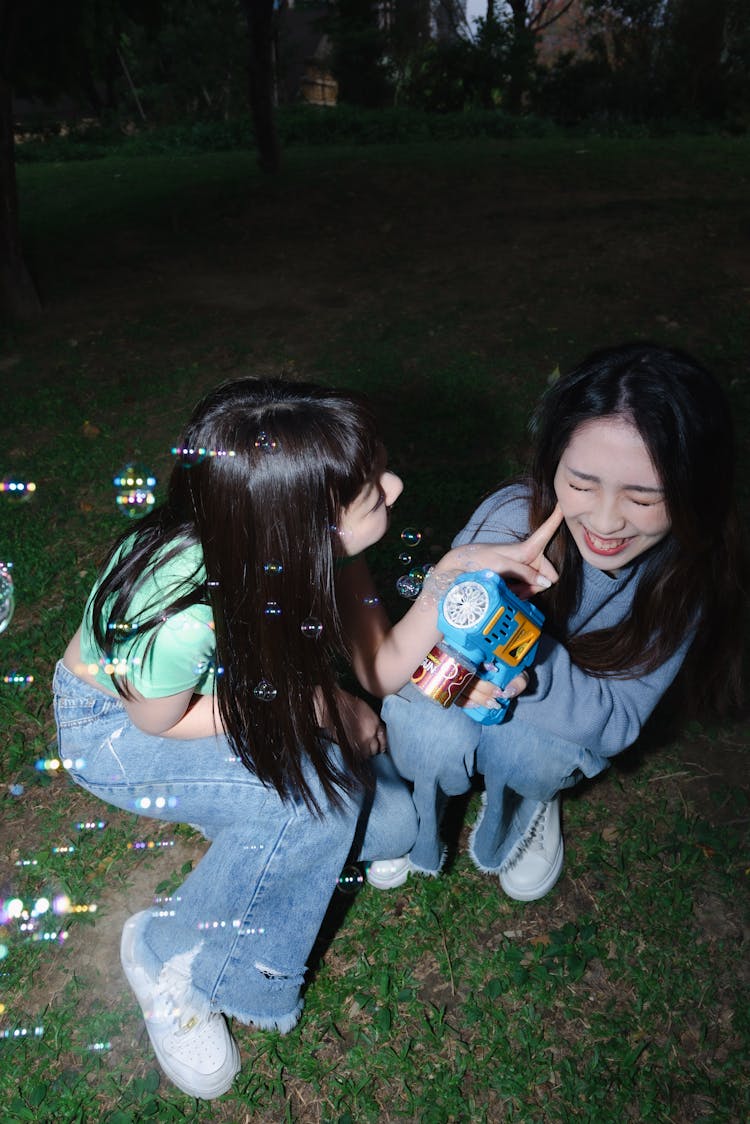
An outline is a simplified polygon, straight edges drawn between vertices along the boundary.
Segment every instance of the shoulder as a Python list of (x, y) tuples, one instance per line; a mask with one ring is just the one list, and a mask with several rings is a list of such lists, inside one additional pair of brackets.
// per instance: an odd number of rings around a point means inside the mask
[(486, 498), (475, 511), (465, 526), (454, 539), (453, 547), (475, 541), (515, 541), (526, 537), (529, 532), (529, 489), (524, 483), (513, 483), (499, 489)]

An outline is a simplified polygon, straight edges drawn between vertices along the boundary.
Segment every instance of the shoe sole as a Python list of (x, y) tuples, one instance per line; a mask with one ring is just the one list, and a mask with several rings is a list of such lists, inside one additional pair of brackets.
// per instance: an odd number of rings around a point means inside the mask
[(169, 1058), (162, 1053), (159, 1045), (152, 1036), (150, 1026), (139, 997), (136, 982), (137, 965), (132, 956), (132, 941), (137, 928), (137, 915), (125, 922), (120, 943), (120, 957), (123, 970), (129, 985), (140, 1007), (148, 1035), (157, 1060), (166, 1077), (178, 1088), (189, 1095), (199, 1099), (210, 1100), (222, 1095), (230, 1089), (242, 1065), (238, 1048), (230, 1033), (229, 1040), (233, 1068), (230, 1078), (224, 1076), (212, 1086), (209, 1078), (200, 1086), (191, 1084), (175, 1077), (170, 1071)]

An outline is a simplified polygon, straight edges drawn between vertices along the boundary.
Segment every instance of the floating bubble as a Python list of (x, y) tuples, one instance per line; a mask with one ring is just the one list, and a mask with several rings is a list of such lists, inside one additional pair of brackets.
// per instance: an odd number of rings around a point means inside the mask
[(313, 617), (309, 617), (302, 621), (300, 628), (302, 635), (308, 638), (315, 639), (319, 638), (323, 631), (323, 625), (321, 621)]
[(422, 587), (422, 583), (417, 581), (407, 573), (398, 578), (396, 585), (396, 589), (401, 596), (407, 599), (413, 600), (418, 597)]
[(277, 560), (270, 560), (263, 563), (264, 572), (275, 574), (279, 574), (283, 572), (283, 564)]
[(107, 630), (115, 633), (119, 635), (127, 635), (133, 630), (133, 626), (128, 621), (122, 620), (112, 622), (108, 623)]
[(25, 675), (13, 672), (5, 675), (2, 678), (2, 682), (9, 685), (20, 686), (26, 686), (34, 682), (34, 675)]
[(282, 613), (282, 609), (278, 602), (274, 601), (268, 601), (265, 606), (264, 613), (267, 616), (280, 616)]
[(422, 538), (422, 533), (418, 530), (414, 528), (405, 528), (401, 533), (401, 538), (404, 543), (409, 546), (415, 546), (419, 544)]
[(127, 846), (127, 850), (132, 850), (153, 849), (163, 847), (172, 847), (176, 844), (174, 840), (147, 840), (143, 841), (128, 842)]
[(116, 489), (116, 503), (118, 511), (130, 518), (135, 518), (147, 513), (155, 503), (154, 489), (157, 482), (156, 477), (140, 465), (126, 465), (113, 479), (113, 483)]
[(104, 1052), (112, 1049), (112, 1045), (110, 1041), (102, 1041), (89, 1044), (85, 1047), (88, 1051), (97, 1052)]
[(9, 785), (9, 790), (11, 795), (15, 797), (19, 797), (23, 794), (25, 790), (23, 784), (16, 783)]
[(103, 830), (107, 825), (107, 821), (85, 821), (83, 822), (79, 822), (75, 824), (76, 830), (80, 831), (89, 830)]
[(254, 443), (254, 447), (266, 453), (274, 454), (279, 451), (279, 444), (277, 440), (263, 431), (258, 433)]
[(408, 576), (421, 584), (424, 582), (427, 572), (427, 568), (418, 565), (409, 570)]
[(4, 632), (7, 628), (13, 616), (15, 604), (14, 599), (14, 591), (13, 580), (10, 571), (12, 567), (12, 563), (0, 562), (0, 633)]
[(205, 459), (208, 454), (208, 450), (202, 447), (178, 447), (171, 448), (172, 455), (176, 456), (181, 466), (185, 468), (189, 468), (199, 464)]
[(269, 702), (273, 701), (277, 695), (277, 689), (265, 679), (261, 679), (253, 689), (253, 696), (260, 701)]
[(8, 499), (12, 501), (28, 500), (32, 497), (36, 490), (36, 483), (21, 481), (6, 478), (0, 482), (0, 493)]
[(349, 895), (355, 894), (361, 887), (364, 881), (364, 877), (360, 868), (356, 865), (350, 864), (343, 869), (339, 877), (336, 888), (342, 893)]
[(363, 604), (367, 607), (374, 607), (381, 604), (379, 596), (375, 595), (370, 596), (365, 596), (363, 599)]
[(412, 556), (405, 552), (403, 552), (398, 555), (398, 560), (402, 565), (407, 566), (411, 564), (412, 560)]
[(44, 1026), (37, 1026), (33, 1028), (17, 1028), (13, 1030), (7, 1029), (0, 1031), (0, 1038), (7, 1039), (14, 1038), (22, 1038), (31, 1036), (38, 1037), (42, 1037), (44, 1033)]

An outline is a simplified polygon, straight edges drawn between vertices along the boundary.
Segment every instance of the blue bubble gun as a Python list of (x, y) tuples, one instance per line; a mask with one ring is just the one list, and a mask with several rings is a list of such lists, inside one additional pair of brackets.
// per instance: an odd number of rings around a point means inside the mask
[[(533, 663), (545, 616), (537, 607), (513, 594), (500, 576), (489, 569), (463, 574), (453, 582), (439, 604), (438, 625), (445, 639), (432, 649), (412, 677), (412, 682), (429, 697), (447, 708), (467, 689), (474, 678), (486, 680), (502, 688)], [(504, 719), (511, 700), (499, 698), (493, 708), (467, 707), (464, 712), (474, 720), (485, 725), (500, 724)]]

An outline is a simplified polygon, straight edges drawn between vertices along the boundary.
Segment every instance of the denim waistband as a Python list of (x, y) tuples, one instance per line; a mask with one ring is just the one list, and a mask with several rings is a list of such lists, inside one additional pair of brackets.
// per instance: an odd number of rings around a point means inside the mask
[(118, 695), (110, 695), (92, 686), (74, 674), (59, 660), (55, 667), (52, 683), (53, 692), (58, 704), (63, 706), (68, 705), (85, 706), (105, 703), (110, 704), (106, 709), (122, 708), (122, 703)]

